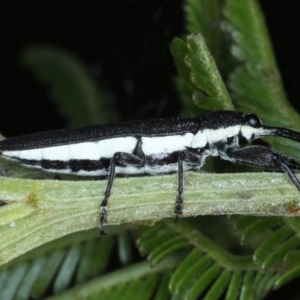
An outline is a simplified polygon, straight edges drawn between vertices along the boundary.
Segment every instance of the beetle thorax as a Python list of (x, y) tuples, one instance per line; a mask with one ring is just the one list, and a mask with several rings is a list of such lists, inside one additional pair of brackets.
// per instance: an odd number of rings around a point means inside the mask
[(226, 143), (226, 140), (239, 135), (241, 129), (241, 125), (236, 125), (234, 126), (230, 126), (225, 128), (211, 129), (205, 129), (201, 130), (196, 133), (192, 142), (192, 147), (195, 148), (202, 148), (206, 146), (207, 144), (210, 146), (220, 142)]

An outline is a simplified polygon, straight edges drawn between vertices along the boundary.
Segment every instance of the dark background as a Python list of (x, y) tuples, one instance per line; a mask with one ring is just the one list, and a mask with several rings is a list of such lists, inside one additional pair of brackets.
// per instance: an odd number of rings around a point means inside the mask
[[(33, 73), (22, 66), (18, 60), (25, 47), (37, 43), (59, 46), (73, 54), (87, 67), (94, 79), (113, 93), (115, 100), (115, 107), (118, 111), (121, 120), (176, 116), (181, 108), (173, 81), (176, 71), (169, 49), (172, 38), (184, 34), (184, 24), (181, 0), (152, 1), (154, 0), (135, 1), (123, 0), (116, 3), (111, 1), (101, 1), (89, 3), (62, 1), (43, 2), (37, 5), (19, 4), (3, 9), (4, 19), (2, 30), (2, 59), (0, 99), (1, 107), (0, 132), (6, 136), (10, 136), (50, 129), (66, 127), (66, 117), (58, 113), (56, 105), (51, 99), (48, 87), (37, 80)], [(260, 1), (269, 29), (288, 98), (295, 106), (299, 106), (299, 58), (298, 60), (300, 34), (298, 28), (298, 10), (296, 4), (290, 3), (288, 7), (277, 1)]]
[[(176, 71), (169, 49), (172, 38), (184, 34), (184, 24), (181, 0), (168, 0), (164, 1), (154, 0), (134, 1), (124, 0), (122, 1), (97, 1), (92, 2), (66, 1), (44, 1), (34, 5), (23, 2), (10, 4), (11, 6), (2, 9), (1, 44), (2, 50), (0, 102), (0, 130), (6, 137), (37, 131), (66, 127), (66, 117), (58, 113), (56, 105), (51, 99), (48, 87), (40, 83), (32, 73), (20, 65), (19, 60), (20, 55), (26, 46), (37, 43), (41, 43), (58, 46), (71, 52), (81, 60), (95, 80), (113, 93), (115, 100), (115, 107), (119, 114), (121, 120), (176, 116), (181, 108), (173, 81)], [(289, 1), (287, 6), (281, 1), (262, 0), (260, 3), (264, 12), (288, 99), (300, 111), (299, 96), (299, 43), (300, 39), (299, 24), (299, 13), (297, 1)], [(300, 295), (296, 285), (299, 279), (272, 294), (268, 299), (283, 298), (290, 299), (291, 295)]]

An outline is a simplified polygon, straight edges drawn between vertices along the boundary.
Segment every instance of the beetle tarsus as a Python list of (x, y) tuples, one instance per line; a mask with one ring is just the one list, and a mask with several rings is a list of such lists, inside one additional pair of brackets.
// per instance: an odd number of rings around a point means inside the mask
[(181, 215), (182, 215), (182, 209), (183, 199), (182, 194), (178, 194), (176, 198), (175, 208), (174, 213), (175, 213), (174, 222), (176, 223)]
[(100, 210), (100, 234), (102, 235), (106, 235), (106, 232), (104, 230), (104, 223), (108, 222), (107, 221), (107, 215), (105, 202), (107, 205), (107, 200), (105, 197), (104, 200), (103, 199), (102, 204)]

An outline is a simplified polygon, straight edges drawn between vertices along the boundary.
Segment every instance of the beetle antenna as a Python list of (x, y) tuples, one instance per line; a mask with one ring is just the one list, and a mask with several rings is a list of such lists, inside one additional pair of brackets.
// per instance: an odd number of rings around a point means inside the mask
[(266, 129), (267, 133), (268, 134), (263, 134), (262, 132), (262, 136), (267, 136), (265, 135), (274, 136), (282, 137), (300, 142), (300, 133), (289, 129), (279, 127), (263, 126), (263, 129)]

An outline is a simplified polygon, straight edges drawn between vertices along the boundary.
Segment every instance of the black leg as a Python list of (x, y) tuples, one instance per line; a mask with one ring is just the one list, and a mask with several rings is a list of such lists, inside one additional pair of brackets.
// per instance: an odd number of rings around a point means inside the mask
[(126, 153), (118, 152), (116, 152), (111, 159), (108, 180), (108, 184), (106, 190), (104, 194), (104, 198), (101, 203), (100, 212), (100, 232), (101, 236), (106, 234), (104, 230), (104, 223), (107, 222), (107, 213), (106, 209), (108, 202), (115, 177), (115, 172), (116, 166), (126, 167), (127, 166), (135, 166), (140, 168), (144, 166), (145, 161), (142, 159), (134, 155)]
[(178, 187), (174, 214), (175, 212), (175, 221), (176, 223), (180, 215), (182, 215), (183, 194), (183, 179), (184, 181), (183, 174), (183, 161), (185, 157), (185, 153), (183, 152), (178, 152)]
[(114, 181), (115, 175), (115, 168), (116, 162), (120, 157), (120, 153), (115, 153), (110, 163), (110, 170), (108, 180), (108, 184), (106, 190), (104, 194), (104, 198), (101, 203), (100, 212), (100, 234), (102, 235), (106, 235), (106, 234), (103, 228), (103, 223), (107, 222), (107, 213), (106, 209), (108, 201), (108, 199), (110, 195), (112, 186)]
[(286, 173), (286, 174), (292, 182), (297, 188), (300, 192), (300, 184), (298, 180), (295, 175), (291, 170), (284, 162), (280, 161), (278, 163), (282, 171)]
[(184, 187), (184, 170), (183, 163), (185, 162), (189, 169), (196, 170), (200, 169), (203, 163), (203, 149), (197, 148), (188, 148), (188, 150), (178, 152), (178, 187), (175, 205), (174, 214), (175, 214), (174, 221), (177, 222), (179, 218), (182, 214), (183, 203), (184, 199), (183, 195)]

